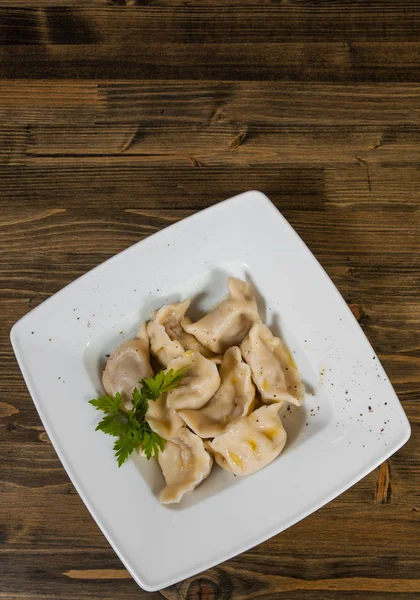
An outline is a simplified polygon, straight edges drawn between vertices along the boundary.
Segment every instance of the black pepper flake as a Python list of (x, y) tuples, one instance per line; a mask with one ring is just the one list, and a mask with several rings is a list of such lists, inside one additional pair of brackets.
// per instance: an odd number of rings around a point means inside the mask
[(387, 402), (383, 403), (386, 405), (387, 405)]
[(31, 334), (34, 334), (34, 331), (32, 331)]
[(369, 406), (368, 407), (369, 412), (372, 412), (372, 408), (373, 407)]
[(110, 357), (110, 354), (106, 354), (105, 357), (108, 358)]
[(373, 356), (373, 360), (377, 359), (375, 358), (377, 357)]

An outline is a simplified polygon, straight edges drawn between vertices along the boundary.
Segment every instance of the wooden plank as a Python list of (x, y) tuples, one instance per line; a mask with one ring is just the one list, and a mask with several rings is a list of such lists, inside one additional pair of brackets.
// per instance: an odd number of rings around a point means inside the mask
[(318, 82), (417, 82), (420, 65), (420, 46), (415, 42), (406, 41), (398, 42), (387, 41), (369, 42), (333, 42), (215, 43), (143, 43), (140, 38), (135, 45), (122, 41), (119, 45), (86, 43), (84, 39), (80, 43), (67, 43), (45, 46), (31, 43), (19, 45), (12, 44), (0, 46), (0, 77), (13, 79), (24, 78), (67, 79), (78, 78), (119, 79), (189, 79), (234, 81), (246, 79), (255, 80)]
[[(418, 164), (420, 157), (420, 149), (416, 151), (416, 144), (420, 146), (420, 126), (400, 126), (392, 127), (340, 125), (311, 125), (305, 126), (290, 124), (281, 125), (229, 123), (223, 120), (210, 123), (207, 127), (189, 123), (162, 124), (109, 125), (101, 124), (93, 127), (73, 126), (29, 126), (24, 130), (9, 130), (3, 134), (17, 139), (21, 157), (112, 157), (117, 160), (128, 155), (141, 158), (141, 163), (156, 161), (158, 156), (162, 165), (176, 157), (195, 161), (204, 166), (218, 164), (233, 165), (250, 164), (293, 165), (297, 164), (354, 163), (361, 160), (377, 163), (406, 161)], [(407, 148), (411, 148), (415, 148), (407, 154)], [(12, 158), (8, 152), (9, 165)]]
[[(418, 216), (416, 191), (420, 182), (420, 171), (415, 164), (399, 165), (360, 164), (356, 159), (353, 165), (326, 166), (316, 165), (280, 166), (274, 169), (270, 166), (252, 165), (242, 165), (233, 169), (223, 165), (207, 166), (194, 162), (189, 155), (182, 159), (168, 157), (163, 164), (171, 169), (163, 170), (160, 162), (142, 165), (141, 158), (129, 156), (113, 160), (111, 164), (101, 157), (33, 157), (23, 165), (7, 165), (3, 167), (0, 183), (0, 193), (5, 197), (13, 198), (22, 205), (26, 198), (31, 197), (34, 206), (44, 208), (46, 203), (59, 202), (60, 207), (95, 206), (106, 194), (116, 208), (197, 208), (211, 205), (218, 201), (249, 189), (259, 189), (271, 197), (282, 210), (293, 206), (297, 209), (308, 209), (327, 203), (351, 204), (357, 201), (371, 205), (386, 204), (389, 211), (394, 204), (416, 221)], [(407, 240), (414, 240), (416, 233), (410, 226), (410, 221), (406, 220), (401, 226), (406, 228)], [(406, 233), (388, 230), (385, 234), (396, 240)]]
[(226, 124), (238, 127), (266, 126), (275, 128), (286, 125), (327, 126), (380, 126), (385, 134), (384, 142), (390, 142), (395, 134), (393, 127), (415, 128), (420, 122), (420, 83), (395, 83), (323, 84), (311, 83), (310, 87), (298, 82), (243, 81), (239, 82), (201, 81), (117, 81), (113, 82), (58, 80), (0, 80), (0, 115), (3, 127), (48, 126), (68, 128), (105, 126), (197, 125), (203, 128)]
[(246, 3), (190, 2), (167, 3), (119, 4), (106, 3), (87, 6), (69, 1), (65, 7), (50, 3), (43, 6), (39, 3), (31, 8), (28, 3), (21, 7), (9, 5), (0, 9), (0, 43), (9, 45), (32, 44), (48, 45), (61, 44), (111, 44), (117, 46), (128, 43), (136, 47), (140, 44), (154, 42), (157, 38), (162, 43), (232, 43), (297, 42), (318, 42), (381, 41), (385, 38), (390, 41), (417, 41), (420, 34), (420, 2), (416, 0), (401, 1), (398, 5), (385, 0), (374, 2), (358, 2), (340, 1), (332, 5), (328, 3), (294, 2), (259, 2)]
[(279, 199), (287, 197), (309, 197), (312, 203), (322, 191), (322, 169), (292, 167), (273, 170), (269, 167), (239, 168), (231, 171), (221, 167), (204, 169), (197, 167), (187, 156), (180, 167), (180, 160), (171, 164), (171, 170), (163, 171), (160, 166), (140, 168), (136, 160), (125, 159), (117, 164), (110, 164), (100, 158), (86, 159), (41, 159), (31, 166), (7, 166), (3, 168), (0, 183), (0, 193), (17, 201), (24, 201), (30, 196), (34, 205), (43, 205), (45, 198), (81, 206), (92, 206), (107, 195), (110, 202), (115, 202), (114, 206), (137, 207), (142, 197), (140, 206), (145, 209), (170, 207), (189, 208), (204, 207), (248, 189), (261, 189)]

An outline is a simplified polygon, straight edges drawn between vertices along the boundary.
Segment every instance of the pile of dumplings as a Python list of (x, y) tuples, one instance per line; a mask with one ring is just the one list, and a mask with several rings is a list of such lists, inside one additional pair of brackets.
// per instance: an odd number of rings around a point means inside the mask
[(190, 300), (167, 305), (152, 313), (152, 320), (140, 327), (136, 339), (124, 342), (110, 357), (103, 374), (103, 386), (110, 396), (120, 391), (126, 406), (130, 405), (132, 391), (143, 378), (153, 376), (150, 353), (159, 368), (176, 370), (185, 367), (185, 376), (178, 387), (150, 404), (145, 418), (152, 429), (167, 441), (165, 448), (157, 457), (167, 485), (160, 494), (160, 501), (165, 504), (180, 502), (183, 496), (196, 488), (210, 473), (214, 459), (219, 466), (238, 477), (256, 472), (274, 460), (284, 448), (287, 436), (278, 412), (285, 402), (301, 406), (305, 391), (297, 368), (285, 344), (261, 321), (254, 294), (246, 282), (230, 277), (228, 281), (228, 296), (199, 321), (193, 323), (186, 315)]

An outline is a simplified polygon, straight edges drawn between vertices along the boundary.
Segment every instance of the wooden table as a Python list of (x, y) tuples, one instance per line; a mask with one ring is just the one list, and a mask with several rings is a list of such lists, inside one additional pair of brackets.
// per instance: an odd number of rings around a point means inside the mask
[[(0, 600), (249, 599), (323, 600), (420, 598), (420, 440), (419, 434), (420, 348), (420, 210), (420, 0), (319, 0), (7, 0), (0, 8), (0, 355)], [(277, 205), (329, 273), (353, 311), (386, 368), (413, 426), (412, 439), (397, 455), (329, 505), (275, 538), (220, 566), (159, 593), (148, 594), (137, 587), (114, 554), (72, 486), (45, 433), (19, 371), (8, 338), (11, 324), (79, 275), (146, 236), (202, 208), (247, 189), (262, 189)]]

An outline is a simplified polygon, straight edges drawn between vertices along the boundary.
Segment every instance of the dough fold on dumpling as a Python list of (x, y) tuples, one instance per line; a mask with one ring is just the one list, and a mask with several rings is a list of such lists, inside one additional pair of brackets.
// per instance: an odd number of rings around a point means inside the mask
[(167, 394), (163, 393), (156, 401), (149, 401), (149, 404), (145, 419), (153, 430), (166, 440), (170, 440), (176, 436), (181, 428), (185, 425), (183, 420), (173, 408), (169, 408), (167, 404)]
[(233, 346), (226, 351), (220, 368), (221, 384), (215, 394), (204, 407), (198, 410), (180, 410), (179, 414), (188, 426), (198, 435), (203, 438), (209, 438), (217, 436), (223, 433), (232, 421), (250, 413), (253, 407), (255, 396), (255, 388), (252, 382), (250, 367), (242, 361), (241, 353), (237, 346)]
[(182, 322), (185, 331), (195, 336), (203, 346), (216, 353), (221, 353), (226, 351), (228, 347), (238, 345), (248, 333), (253, 323), (260, 319), (255, 298), (248, 283), (229, 276), (228, 281), (229, 295), (210, 312), (197, 322), (193, 323)]
[(160, 500), (162, 504), (176, 503), (180, 501), (184, 495), (194, 490), (210, 473), (213, 462), (212, 456), (207, 452), (201, 439), (196, 435), (184, 427), (178, 433), (177, 437), (170, 441), (166, 442), (164, 450), (158, 454), (158, 461), (163, 473), (166, 482), (166, 486), (162, 491), (160, 495)]
[(152, 354), (155, 356), (162, 366), (166, 367), (170, 361), (183, 355), (186, 350), (196, 350), (209, 357), (213, 354), (201, 345), (199, 341), (192, 335), (183, 329), (181, 322), (188, 324), (190, 321), (185, 315), (191, 301), (187, 299), (182, 302), (165, 305), (158, 310), (152, 313), (152, 318), (147, 325), (147, 332), (150, 339), (150, 346)]
[(250, 365), (253, 380), (259, 390), (263, 402), (268, 403), (284, 401), (300, 406), (303, 400), (305, 389), (293, 359), (287, 347), (282, 340), (274, 336), (265, 324), (258, 322), (252, 328), (240, 347), (244, 360)]
[(150, 340), (147, 331), (147, 322), (143, 322), (139, 327), (137, 333), (136, 332), (136, 337), (140, 342), (142, 346), (143, 351), (147, 357), (148, 360), (150, 360)]
[(152, 313), (152, 318), (147, 325), (147, 332), (149, 336), (151, 352), (165, 368), (172, 359), (183, 355), (184, 349), (178, 338), (179, 329), (183, 330), (180, 323), (190, 303), (189, 299), (183, 302), (171, 304), (163, 306), (158, 310)]
[(280, 407), (279, 403), (266, 406), (262, 406), (247, 417), (243, 417), (229, 426), (225, 433), (206, 443), (206, 447), (213, 453), (216, 461), (222, 468), (236, 475), (242, 476), (251, 474), (263, 468), (275, 459), (283, 449), (287, 439), (287, 435), (278, 413)]
[(179, 410), (184, 409), (198, 409), (205, 405), (212, 396), (214, 395), (220, 384), (220, 378), (216, 364), (195, 351), (187, 351), (182, 356), (171, 361), (168, 365), (168, 369), (178, 370), (184, 368), (185, 374), (178, 387), (167, 394), (167, 406), (171, 409)]
[(102, 378), (103, 385), (107, 394), (113, 397), (118, 391), (121, 395), (125, 406), (131, 406), (132, 390), (136, 387), (140, 388), (140, 381), (144, 378), (153, 376), (153, 372), (149, 362), (149, 351), (148, 340), (144, 335), (145, 330), (143, 328), (140, 338), (133, 340), (129, 340), (120, 345), (111, 355), (107, 362)]

